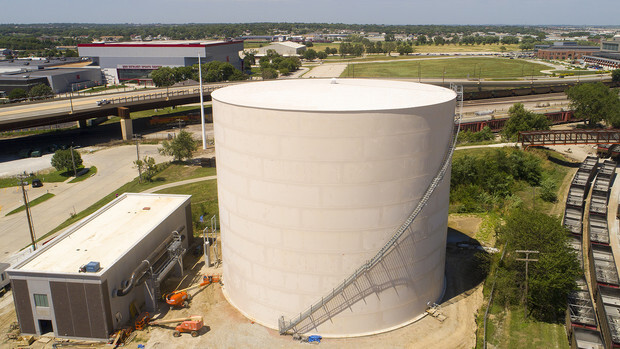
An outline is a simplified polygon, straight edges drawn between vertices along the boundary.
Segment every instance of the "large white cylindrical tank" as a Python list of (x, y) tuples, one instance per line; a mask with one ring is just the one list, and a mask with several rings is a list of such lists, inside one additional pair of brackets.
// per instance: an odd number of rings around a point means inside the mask
[[(359, 79), (300, 79), (240, 84), (212, 92), (217, 165), (219, 207), (222, 241), (224, 292), (229, 302), (247, 317), (270, 328), (278, 328), (279, 317), (293, 318), (319, 300), (378, 252), (414, 209), (440, 168), (451, 139), (456, 96), (452, 90), (418, 83)], [(312, 320), (310, 332), (331, 336), (353, 336), (382, 332), (408, 324), (424, 312), (428, 303), (439, 300), (444, 286), (445, 252), (450, 178), (447, 174), (422, 212), (396, 245), (371, 272), (367, 273)]]

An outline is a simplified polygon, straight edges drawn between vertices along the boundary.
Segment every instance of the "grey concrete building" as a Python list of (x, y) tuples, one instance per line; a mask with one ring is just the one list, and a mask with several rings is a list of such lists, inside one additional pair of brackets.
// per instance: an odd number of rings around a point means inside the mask
[(103, 77), (101, 71), (98, 67), (82, 67), (80, 68), (54, 68), (13, 72), (0, 73), (0, 91), (5, 91), (7, 94), (14, 89), (21, 88), (27, 91), (34, 86), (38, 84), (44, 84), (50, 86), (54, 93), (61, 93), (78, 90), (103, 84)]
[(199, 55), (203, 64), (212, 61), (230, 62), (237, 69), (242, 69), (242, 61), (239, 56), (239, 52), (243, 50), (243, 41), (169, 41), (120, 42), (111, 42), (82, 44), (78, 45), (79, 56), (91, 58), (95, 64), (100, 66), (104, 73), (108, 83), (116, 83), (129, 80), (146, 81), (151, 81), (150, 72), (162, 66), (177, 67), (194, 65), (198, 63)]
[(10, 279), (17, 314), (22, 334), (40, 334), (51, 332), (57, 337), (83, 339), (107, 339), (110, 333), (131, 319), (131, 312), (144, 309), (152, 311), (156, 309), (159, 296), (158, 284), (171, 272), (181, 272), (182, 258), (192, 240), (192, 229), (190, 195), (136, 194), (125, 193), (47, 244), (30, 257), (7, 271)]
[(594, 54), (589, 56), (584, 57), (585, 62), (593, 64), (599, 65), (607, 69), (620, 69), (620, 35), (615, 35), (612, 39), (608, 40), (603, 40), (601, 43), (601, 47), (600, 52)]

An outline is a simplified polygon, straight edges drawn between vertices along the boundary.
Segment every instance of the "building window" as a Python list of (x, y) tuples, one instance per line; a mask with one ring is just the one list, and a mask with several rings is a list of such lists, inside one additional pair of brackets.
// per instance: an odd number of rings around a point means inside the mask
[(34, 294), (34, 298), (35, 306), (40, 307), (49, 307), (49, 305), (47, 295), (43, 294)]

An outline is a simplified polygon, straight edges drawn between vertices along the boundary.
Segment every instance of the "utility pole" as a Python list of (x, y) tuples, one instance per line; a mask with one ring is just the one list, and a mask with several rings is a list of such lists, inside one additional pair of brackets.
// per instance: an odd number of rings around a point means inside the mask
[(517, 250), (514, 252), (519, 253), (523, 253), (525, 254), (525, 258), (516, 258), (517, 261), (524, 261), (526, 265), (525, 289), (525, 316), (527, 319), (527, 305), (528, 285), (529, 263), (530, 262), (536, 262), (540, 260), (536, 259), (530, 259), (530, 254), (539, 254), (539, 251), (525, 250)]
[(34, 229), (33, 224), (28, 198), (25, 189), (26, 182), (24, 182), (24, 178), (25, 177), (21, 176), (19, 178), (20, 182), (20, 186), (22, 190), (23, 197), (25, 209), (27, 217), (30, 233), (32, 244), (33, 251), (37, 250), (36, 249), (36, 238)]
[(71, 154), (72, 162), (74, 173), (74, 177), (77, 177), (77, 173), (75, 163), (74, 155), (73, 150), (73, 146), (71, 146), (70, 149)]
[[(75, 111), (73, 110), (72, 95), (73, 91), (71, 91), (69, 95), (70, 101), (70, 114), (71, 114)], [(72, 87), (73, 89), (73, 86)]]
[(139, 183), (143, 182), (142, 181), (141, 172), (140, 160), (139, 147), (139, 135), (135, 134), (133, 136), (136, 142), (137, 161), (139, 174)]
[(420, 81), (418, 81), (420, 84), (421, 80), (421, 65), (419, 62), (418, 67), (418, 80)]
[(442, 80), (442, 86), (445, 82), (445, 74), (446, 70), (445, 69), (445, 65), (443, 69)]

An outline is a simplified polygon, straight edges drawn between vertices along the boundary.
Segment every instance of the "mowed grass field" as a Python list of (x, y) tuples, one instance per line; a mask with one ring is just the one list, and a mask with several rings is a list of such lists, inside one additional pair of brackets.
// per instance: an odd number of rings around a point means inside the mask
[(405, 61), (349, 64), (340, 77), (381, 77), (404, 78), (436, 78), (487, 79), (503, 79), (546, 75), (541, 71), (553, 69), (545, 65), (519, 60), (504, 58), (461, 57), (455, 58), (420, 59)]

